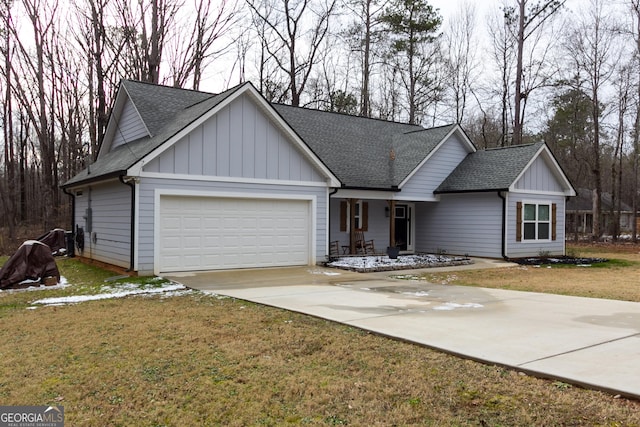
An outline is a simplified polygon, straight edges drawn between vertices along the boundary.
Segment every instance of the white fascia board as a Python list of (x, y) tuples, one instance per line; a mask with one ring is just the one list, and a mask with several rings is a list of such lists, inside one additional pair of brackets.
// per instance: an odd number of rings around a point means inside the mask
[(114, 103), (114, 106), (110, 114), (108, 123), (105, 132), (103, 142), (101, 145), (97, 158), (100, 158), (103, 153), (105, 154), (110, 152), (115, 133), (119, 124), (119, 119), (123, 112), (127, 100), (131, 100), (131, 103), (135, 110), (141, 123), (142, 123), (148, 135), (151, 136), (146, 124), (142, 119), (136, 106), (131, 99), (126, 89), (125, 85), (121, 83), (117, 92), (116, 99)]
[[(520, 190), (514, 187), (516, 184), (529, 169), (538, 157), (543, 156), (544, 159), (550, 167), (552, 173), (560, 182), (564, 190), (562, 194), (566, 196), (575, 196), (576, 193), (562, 169), (549, 149), (544, 143), (535, 155), (530, 160), (513, 182), (511, 184), (509, 188), (509, 192), (528, 192), (525, 190)], [(559, 194), (557, 193), (548, 193), (551, 194)]]
[(399, 188), (402, 188), (424, 165), (448, 140), (452, 135), (456, 133), (460, 136), (463, 143), (468, 149), (471, 154), (477, 150), (473, 144), (462, 130), (459, 125), (455, 125), (451, 130), (437, 145), (408, 175), (399, 185)]
[(331, 194), (330, 198), (337, 199), (348, 199), (371, 200), (391, 200), (413, 202), (434, 202), (439, 201), (439, 197), (435, 195), (417, 198), (415, 197), (406, 197), (400, 192), (372, 190), (344, 189), (340, 189), (335, 193)]

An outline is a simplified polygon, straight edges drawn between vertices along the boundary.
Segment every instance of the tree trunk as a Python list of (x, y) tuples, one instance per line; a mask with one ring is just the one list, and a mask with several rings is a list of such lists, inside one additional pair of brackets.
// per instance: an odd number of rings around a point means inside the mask
[(515, 84), (514, 105), (513, 135), (512, 140), (512, 145), (520, 145), (522, 142), (522, 120), (521, 113), (522, 91), (523, 56), (524, 44), (525, 18), (525, 6), (526, 0), (519, 0), (518, 3), (519, 10), (517, 39), (516, 76)]

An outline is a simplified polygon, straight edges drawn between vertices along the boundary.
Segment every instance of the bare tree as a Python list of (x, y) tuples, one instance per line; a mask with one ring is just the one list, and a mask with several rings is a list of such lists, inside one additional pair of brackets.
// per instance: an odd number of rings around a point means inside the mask
[(460, 4), (456, 14), (449, 21), (448, 27), (445, 31), (443, 40), (444, 46), (443, 51), (446, 70), (449, 84), (448, 88), (452, 101), (452, 106), (456, 123), (462, 123), (466, 111), (468, 98), (472, 93), (473, 74), (478, 65), (476, 58), (474, 42), (476, 38), (476, 10), (474, 4), (465, 2)]
[(524, 90), (522, 81), (524, 66), (525, 44), (555, 13), (564, 4), (566, 0), (516, 0), (516, 7), (504, 7), (505, 20), (515, 27), (516, 63), (515, 77), (514, 100), (513, 144), (517, 145), (522, 143), (523, 120), (524, 116), (522, 109), (522, 103), (529, 94)]
[(614, 241), (617, 241), (620, 231), (620, 216), (622, 196), (622, 186), (623, 162), (625, 147), (625, 141), (627, 130), (626, 121), (630, 103), (631, 89), (631, 67), (626, 65), (619, 68), (614, 85), (616, 92), (616, 101), (617, 125), (615, 131), (616, 135), (613, 150), (613, 155), (611, 159), (610, 188), (611, 198), (610, 217), (612, 218), (609, 230), (612, 236)]
[(631, 33), (634, 43), (633, 63), (634, 65), (636, 98), (635, 101), (635, 118), (632, 133), (632, 143), (633, 147), (632, 154), (633, 183), (632, 202), (632, 209), (634, 213), (634, 220), (632, 225), (633, 239), (634, 243), (637, 242), (638, 236), (637, 218), (636, 217), (639, 207), (638, 198), (639, 200), (639, 182), (638, 182), (640, 155), (640, 0), (630, 0), (631, 18)]
[(39, 158), (42, 177), (41, 197), (43, 202), (39, 204), (42, 211), (42, 217), (48, 221), (56, 218), (46, 211), (54, 208), (59, 201), (58, 181), (52, 117), (52, 97), (47, 95), (51, 93), (51, 76), (56, 74), (55, 64), (51, 63), (52, 47), (56, 39), (56, 10), (59, 4), (37, 0), (23, 0), (22, 5), (31, 25), (30, 29), (33, 36), (31, 42), (33, 47), (27, 45), (25, 40), (18, 37), (18, 31), (15, 26), (11, 28), (20, 57), (20, 71), (14, 69), (14, 74), (21, 73), (21, 79), (13, 79), (14, 85), (14, 92), (19, 101), (24, 112), (29, 118), (37, 135), (38, 147), (37, 153)]
[(319, 50), (329, 30), (329, 23), (336, 6), (336, 0), (323, 0), (321, 4), (320, 0), (271, 0), (267, 1), (259, 0), (246, 0), (256, 21), (264, 23), (264, 31), (259, 35), (265, 39), (262, 45), (268, 56), (267, 60), (275, 62), (279, 70), (286, 74), (291, 104), (298, 107), (301, 102), (301, 96), (312, 74), (313, 67), (318, 61)]
[(237, 2), (223, 1), (216, 7), (212, 5), (211, 0), (195, 0), (195, 15), (187, 17), (184, 23), (175, 32), (173, 46), (169, 51), (169, 64), (174, 86), (183, 87), (191, 80), (191, 87), (195, 90), (199, 89), (205, 68), (231, 48), (232, 43), (223, 43), (215, 48), (219, 40), (230, 35), (230, 31), (237, 20)]
[(605, 14), (602, 0), (591, 0), (590, 7), (582, 19), (578, 20), (574, 29), (570, 33), (567, 45), (567, 53), (572, 59), (576, 72), (586, 74), (585, 85), (591, 101), (591, 114), (593, 122), (592, 153), (592, 173), (595, 193), (593, 215), (593, 238), (598, 239), (601, 233), (602, 168), (601, 163), (602, 150), (601, 143), (601, 113), (604, 105), (601, 99), (603, 87), (612, 76), (615, 69), (613, 64), (615, 33), (611, 27), (611, 19)]
[(381, 44), (383, 32), (381, 26), (381, 16), (388, 1), (368, 0), (347, 0), (345, 4), (347, 8), (352, 14), (355, 19), (347, 30), (346, 34), (351, 50), (356, 52), (361, 56), (360, 89), (360, 98), (359, 115), (366, 117), (371, 117), (371, 83), (373, 63), (375, 55), (375, 47)]
[(511, 131), (511, 87), (512, 89), (511, 80), (513, 72), (514, 62), (516, 56), (514, 39), (511, 36), (508, 23), (503, 12), (500, 17), (494, 16), (490, 18), (488, 26), (491, 37), (491, 42), (493, 55), (500, 77), (500, 81), (499, 85), (500, 89), (498, 93), (500, 105), (500, 140), (498, 145), (503, 147), (508, 145), (508, 137)]
[(13, 28), (13, 20), (11, 10), (12, 0), (3, 0), (0, 4), (0, 16), (3, 28), (0, 32), (2, 39), (2, 44), (0, 48), (3, 58), (3, 62), (0, 69), (4, 82), (2, 102), (2, 119), (4, 154), (4, 179), (0, 186), (0, 200), (2, 201), (4, 222), (8, 229), (9, 238), (13, 238), (15, 234), (16, 218), (16, 181), (16, 171), (14, 145), (13, 121), (12, 78), (12, 43), (9, 28)]

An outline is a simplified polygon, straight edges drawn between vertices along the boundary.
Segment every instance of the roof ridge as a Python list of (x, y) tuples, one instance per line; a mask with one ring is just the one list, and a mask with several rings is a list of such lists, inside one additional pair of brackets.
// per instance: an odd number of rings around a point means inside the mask
[(213, 96), (218, 95), (218, 93), (198, 90), (194, 89), (189, 89), (176, 86), (172, 86), (164, 84), (148, 82), (140, 80), (134, 79), (124, 79), (122, 80), (124, 83), (128, 82), (140, 84), (147, 85), (155, 87), (162, 87), (162, 88), (178, 90), (186, 92), (192, 92), (196, 93), (212, 95)]
[(216, 94), (207, 92), (201, 92), (195, 91), (203, 94), (209, 94), (210, 96), (185, 107), (184, 110), (187, 110), (200, 104), (210, 100), (214, 98), (227, 96), (232, 93), (238, 90), (244, 86), (250, 84), (248, 81), (244, 83), (240, 84), (228, 89)]
[(486, 148), (482, 150), (477, 150), (480, 151), (495, 151), (511, 149), (518, 148), (522, 148), (527, 147), (544, 144), (544, 142), (540, 141), (538, 142), (528, 143), (524, 144), (514, 145), (503, 147), (492, 147)]
[(369, 117), (351, 114), (341, 112), (321, 110), (319, 109), (301, 106), (295, 106), (287, 104), (282, 103), (270, 102), (271, 105), (276, 106), (280, 106), (287, 107), (309, 111), (314, 112), (324, 113), (338, 115), (342, 116), (356, 119), (373, 120), (382, 122), (386, 123), (410, 126), (423, 127), (418, 124), (412, 124), (404, 122), (394, 121), (381, 118), (373, 117)]
[[(452, 127), (458, 125), (455, 123), (448, 123), (450, 124), (441, 125), (427, 128), (423, 127), (420, 129), (413, 130), (409, 131), (403, 133), (406, 135), (421, 132), (434, 130), (447, 127)], [(421, 125), (417, 125), (415, 126), (419, 126)]]

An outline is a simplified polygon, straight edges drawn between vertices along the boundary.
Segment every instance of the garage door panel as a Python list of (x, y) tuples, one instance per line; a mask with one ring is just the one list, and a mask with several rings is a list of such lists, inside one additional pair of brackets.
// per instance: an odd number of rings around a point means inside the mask
[(210, 198), (178, 196), (162, 196), (160, 203), (160, 245), (159, 250), (160, 272), (178, 271), (299, 265), (307, 265), (309, 261), (310, 241), (310, 202), (306, 200)]

